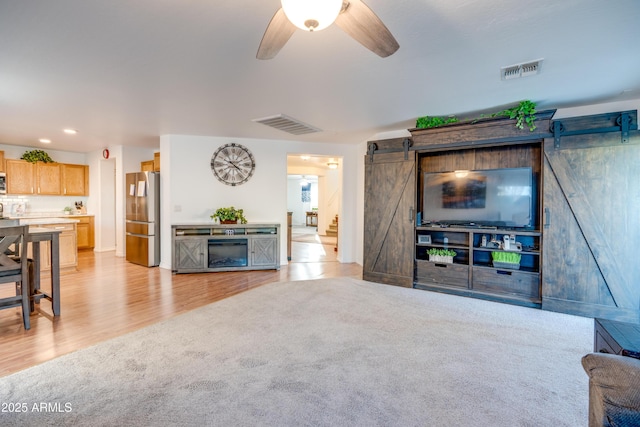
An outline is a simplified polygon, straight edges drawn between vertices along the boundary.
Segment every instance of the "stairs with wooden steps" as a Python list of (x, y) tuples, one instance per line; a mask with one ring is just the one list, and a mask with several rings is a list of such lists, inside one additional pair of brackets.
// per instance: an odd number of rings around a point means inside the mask
[(328, 236), (332, 237), (336, 237), (338, 232), (338, 219), (337, 214), (336, 216), (332, 221), (332, 222), (329, 226), (329, 228), (325, 230), (325, 235)]

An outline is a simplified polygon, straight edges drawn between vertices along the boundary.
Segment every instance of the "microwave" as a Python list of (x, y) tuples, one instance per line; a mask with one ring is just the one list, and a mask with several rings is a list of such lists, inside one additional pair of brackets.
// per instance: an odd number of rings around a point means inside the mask
[(7, 194), (7, 188), (6, 173), (2, 172), (0, 172), (0, 194)]

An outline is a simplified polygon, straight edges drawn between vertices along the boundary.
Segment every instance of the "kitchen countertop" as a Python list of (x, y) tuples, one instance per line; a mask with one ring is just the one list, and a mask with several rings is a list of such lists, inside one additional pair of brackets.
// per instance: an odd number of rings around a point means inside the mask
[(42, 218), (28, 218), (21, 217), (17, 218), (12, 219), (18, 219), (20, 225), (33, 225), (54, 224), (77, 223), (80, 221), (79, 220), (67, 218), (58, 218), (54, 217)]
[(15, 214), (7, 215), (5, 213), (4, 218), (7, 219), (29, 219), (50, 218), (63, 218), (81, 216), (95, 216), (92, 214), (64, 214), (63, 212), (57, 213), (59, 212), (43, 212), (39, 213), (30, 213), (18, 215)]

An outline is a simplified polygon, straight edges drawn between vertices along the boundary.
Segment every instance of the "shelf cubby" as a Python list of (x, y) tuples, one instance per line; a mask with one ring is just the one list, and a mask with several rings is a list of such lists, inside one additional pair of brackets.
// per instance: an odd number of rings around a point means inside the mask
[[(495, 295), (496, 297), (526, 301), (527, 304), (538, 304), (540, 300), (541, 232), (534, 230), (523, 230), (488, 228), (437, 227), (415, 227), (415, 285), (422, 287), (448, 288), (470, 294)], [(493, 265), (492, 252), (515, 252), (521, 255), (520, 264), (516, 270)], [(452, 264), (433, 262), (429, 261), (428, 250), (432, 248), (452, 249), (457, 253)], [(502, 249), (502, 244), (498, 247), (492, 247), (493, 242), (503, 242), (504, 236), (513, 235), (522, 250), (513, 249), (509, 250)], [(483, 235), (486, 239), (483, 247)]]

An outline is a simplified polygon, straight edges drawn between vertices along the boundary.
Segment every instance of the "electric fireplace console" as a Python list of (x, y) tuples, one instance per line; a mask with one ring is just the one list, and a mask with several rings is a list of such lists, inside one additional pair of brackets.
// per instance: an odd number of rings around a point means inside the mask
[(280, 224), (245, 224), (217, 225), (209, 224), (186, 224), (172, 225), (172, 271), (176, 273), (185, 273), (231, 271), (247, 270), (280, 269)]

